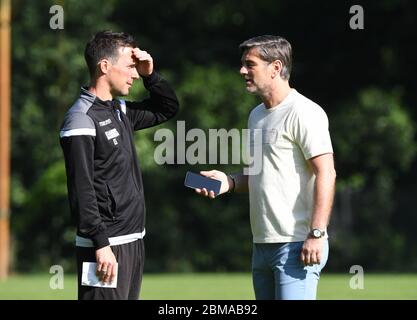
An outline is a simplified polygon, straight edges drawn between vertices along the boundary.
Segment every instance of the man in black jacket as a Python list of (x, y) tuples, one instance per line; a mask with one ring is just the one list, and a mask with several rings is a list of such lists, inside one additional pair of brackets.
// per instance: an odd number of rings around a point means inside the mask
[[(69, 110), (65, 116), (60, 134), (60, 142), (64, 153), (67, 177), (68, 194), (71, 213), (77, 222), (76, 244), (78, 276), (78, 299), (138, 299), (144, 263), (145, 204), (141, 172), (139, 167), (134, 144), (133, 131), (157, 125), (173, 117), (179, 109), (177, 97), (169, 84), (154, 71), (153, 59), (147, 52), (139, 49), (130, 35), (108, 31), (104, 31), (96, 34), (88, 43), (85, 50), (85, 57), (91, 77), (91, 84), (87, 87), (82, 87), (80, 97)], [(150, 97), (140, 102), (130, 102), (114, 98), (127, 95), (134, 80), (142, 77), (144, 86), (150, 92)], [(97, 263), (90, 265), (100, 281), (95, 283), (88, 275), (88, 266), (86, 262)]]

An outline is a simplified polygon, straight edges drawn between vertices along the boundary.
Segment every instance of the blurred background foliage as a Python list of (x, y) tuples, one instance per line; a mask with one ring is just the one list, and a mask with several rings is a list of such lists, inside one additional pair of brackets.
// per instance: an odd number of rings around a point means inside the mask
[[(54, 263), (74, 272), (74, 230), (67, 204), (65, 171), (58, 135), (64, 114), (78, 96), (80, 86), (89, 83), (83, 56), (85, 44), (95, 32), (105, 29), (129, 32), (135, 36), (140, 46), (153, 55), (156, 68), (173, 84), (181, 103), (181, 110), (175, 120), (137, 133), (135, 138), (144, 178), (147, 209), (147, 272), (228, 271), (250, 271), (251, 240), (247, 195), (225, 195), (215, 201), (196, 196), (192, 190), (182, 187), (186, 170), (196, 171), (214, 168), (231, 172), (241, 169), (242, 165), (179, 164), (157, 165), (153, 152), (160, 142), (154, 140), (155, 132), (163, 127), (177, 132), (177, 121), (185, 121), (185, 129), (201, 128), (208, 137), (209, 129), (245, 129), (249, 111), (259, 102), (258, 98), (247, 94), (238, 71), (240, 66), (239, 43), (255, 35), (275, 34), (287, 37), (294, 49), (294, 65), (290, 84), (303, 94), (320, 104), (329, 116), (338, 176), (336, 199), (329, 231), (332, 245), (327, 271), (346, 271), (354, 264), (362, 265), (366, 271), (417, 271), (416, 215), (417, 169), (416, 155), (417, 87), (415, 74), (417, 50), (416, 5), (412, 0), (361, 1), (365, 16), (365, 30), (349, 29), (349, 9), (356, 1), (295, 1), (251, 0), (231, 1), (196, 0), (135, 2), (124, 0), (65, 0), (12, 0), (12, 27), (13, 46), (12, 57), (12, 172), (11, 213), (13, 270), (20, 272), (46, 270)], [(64, 30), (51, 30), (49, 8), (55, 4), (63, 5), (64, 13)], [(147, 93), (137, 82), (128, 99), (142, 99)]]

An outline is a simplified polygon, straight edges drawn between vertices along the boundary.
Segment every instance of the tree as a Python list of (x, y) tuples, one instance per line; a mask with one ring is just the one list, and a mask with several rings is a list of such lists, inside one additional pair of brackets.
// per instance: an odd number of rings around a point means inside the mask
[[(107, 0), (28, 1), (13, 0), (12, 182), (11, 221), (16, 254), (16, 269), (23, 270), (44, 267), (59, 262), (65, 265), (73, 255), (72, 240), (75, 230), (71, 223), (66, 199), (63, 161), (58, 136), (63, 115), (77, 97), (80, 86), (88, 83), (88, 72), (82, 55), (86, 41), (97, 31), (107, 29), (132, 33), (138, 40), (140, 47), (152, 53), (156, 66), (172, 83), (180, 98), (181, 110), (176, 119), (185, 122), (186, 129), (199, 128), (207, 135), (209, 129), (245, 128), (249, 110), (258, 103), (258, 99), (246, 93), (238, 71), (240, 64), (238, 44), (250, 37), (261, 34), (279, 34), (289, 39), (294, 48), (294, 66), (290, 84), (303, 94), (322, 105), (329, 116), (335, 151), (338, 176), (338, 195), (348, 199), (353, 211), (351, 229), (336, 229), (341, 210), (337, 210), (333, 221), (335, 258), (329, 260), (329, 267), (342, 268), (353, 259), (358, 259), (375, 268), (383, 266), (397, 268), (401, 264), (412, 267), (409, 257), (405, 258), (404, 240), (413, 243), (415, 226), (414, 194), (417, 190), (416, 178), (415, 131), (417, 90), (413, 70), (416, 52), (413, 40), (416, 36), (414, 1), (364, 3), (365, 30), (354, 31), (349, 28), (349, 4), (340, 2), (282, 1), (263, 0), (221, 1), (198, 0), (139, 2)], [(148, 257), (146, 267), (150, 270), (244, 270), (248, 267), (251, 241), (247, 197), (226, 195), (221, 199), (209, 201), (182, 187), (185, 172), (216, 167), (211, 165), (157, 165), (154, 159), (155, 148), (161, 144), (153, 138), (156, 131), (163, 128), (177, 132), (176, 121), (171, 121), (159, 127), (143, 131), (136, 135), (139, 158), (143, 169), (148, 211), (147, 237)], [(62, 4), (64, 11), (64, 29), (51, 29), (49, 8), (56, 4)], [(136, 86), (129, 99), (139, 99), (145, 92)], [(240, 170), (241, 165), (217, 167), (228, 172)], [(403, 93), (391, 90), (394, 82)], [(391, 231), (389, 243), (383, 236)], [(372, 262), (368, 252), (376, 252)], [(345, 245), (351, 245), (346, 256)], [(392, 249), (395, 257), (385, 252)]]
[[(398, 214), (393, 216), (398, 203), (394, 196), (396, 181), (402, 172), (407, 170), (415, 157), (416, 153), (416, 144), (414, 140), (415, 129), (402, 103), (400, 91), (396, 90), (385, 92), (375, 88), (368, 88), (359, 92), (357, 97), (353, 102), (344, 103), (340, 110), (331, 121), (331, 128), (335, 150), (338, 179), (338, 189), (340, 194), (347, 193), (352, 195), (350, 204), (352, 208), (352, 224), (348, 230), (338, 230), (341, 237), (335, 239), (337, 255), (344, 258), (332, 260), (339, 264), (345, 264), (347, 259), (352, 259), (352, 264), (361, 264), (370, 268), (386, 269), (401, 268), (403, 259), (407, 249), (404, 234), (394, 227), (392, 222), (401, 218)], [(388, 259), (386, 253), (390, 252)]]

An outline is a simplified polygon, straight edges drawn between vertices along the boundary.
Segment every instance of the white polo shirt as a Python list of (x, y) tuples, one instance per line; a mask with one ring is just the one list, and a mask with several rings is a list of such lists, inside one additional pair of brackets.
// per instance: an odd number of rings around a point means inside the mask
[[(249, 117), (248, 124), (249, 129), (262, 132), (262, 148), (257, 150), (262, 153), (262, 157), (254, 157), (262, 161), (262, 168), (259, 174), (249, 176), (250, 218), (254, 243), (272, 243), (304, 241), (310, 230), (310, 223), (313, 206), (315, 176), (307, 159), (326, 153), (333, 153), (332, 145), (328, 128), (328, 119), (326, 114), (320, 106), (299, 93), (293, 88), (289, 94), (278, 106), (268, 109), (262, 103), (253, 109)], [(251, 134), (250, 142), (252, 147), (258, 142)]]

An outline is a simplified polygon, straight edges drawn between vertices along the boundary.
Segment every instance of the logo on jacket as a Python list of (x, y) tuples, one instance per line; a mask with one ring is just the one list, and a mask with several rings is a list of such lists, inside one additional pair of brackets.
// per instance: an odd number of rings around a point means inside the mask
[(110, 130), (105, 132), (107, 139), (110, 140), (115, 138), (119, 136), (120, 135), (116, 128), (114, 128)]
[(101, 127), (112, 123), (111, 119), (106, 119), (108, 120), (101, 121), (99, 122), (99, 126)]

